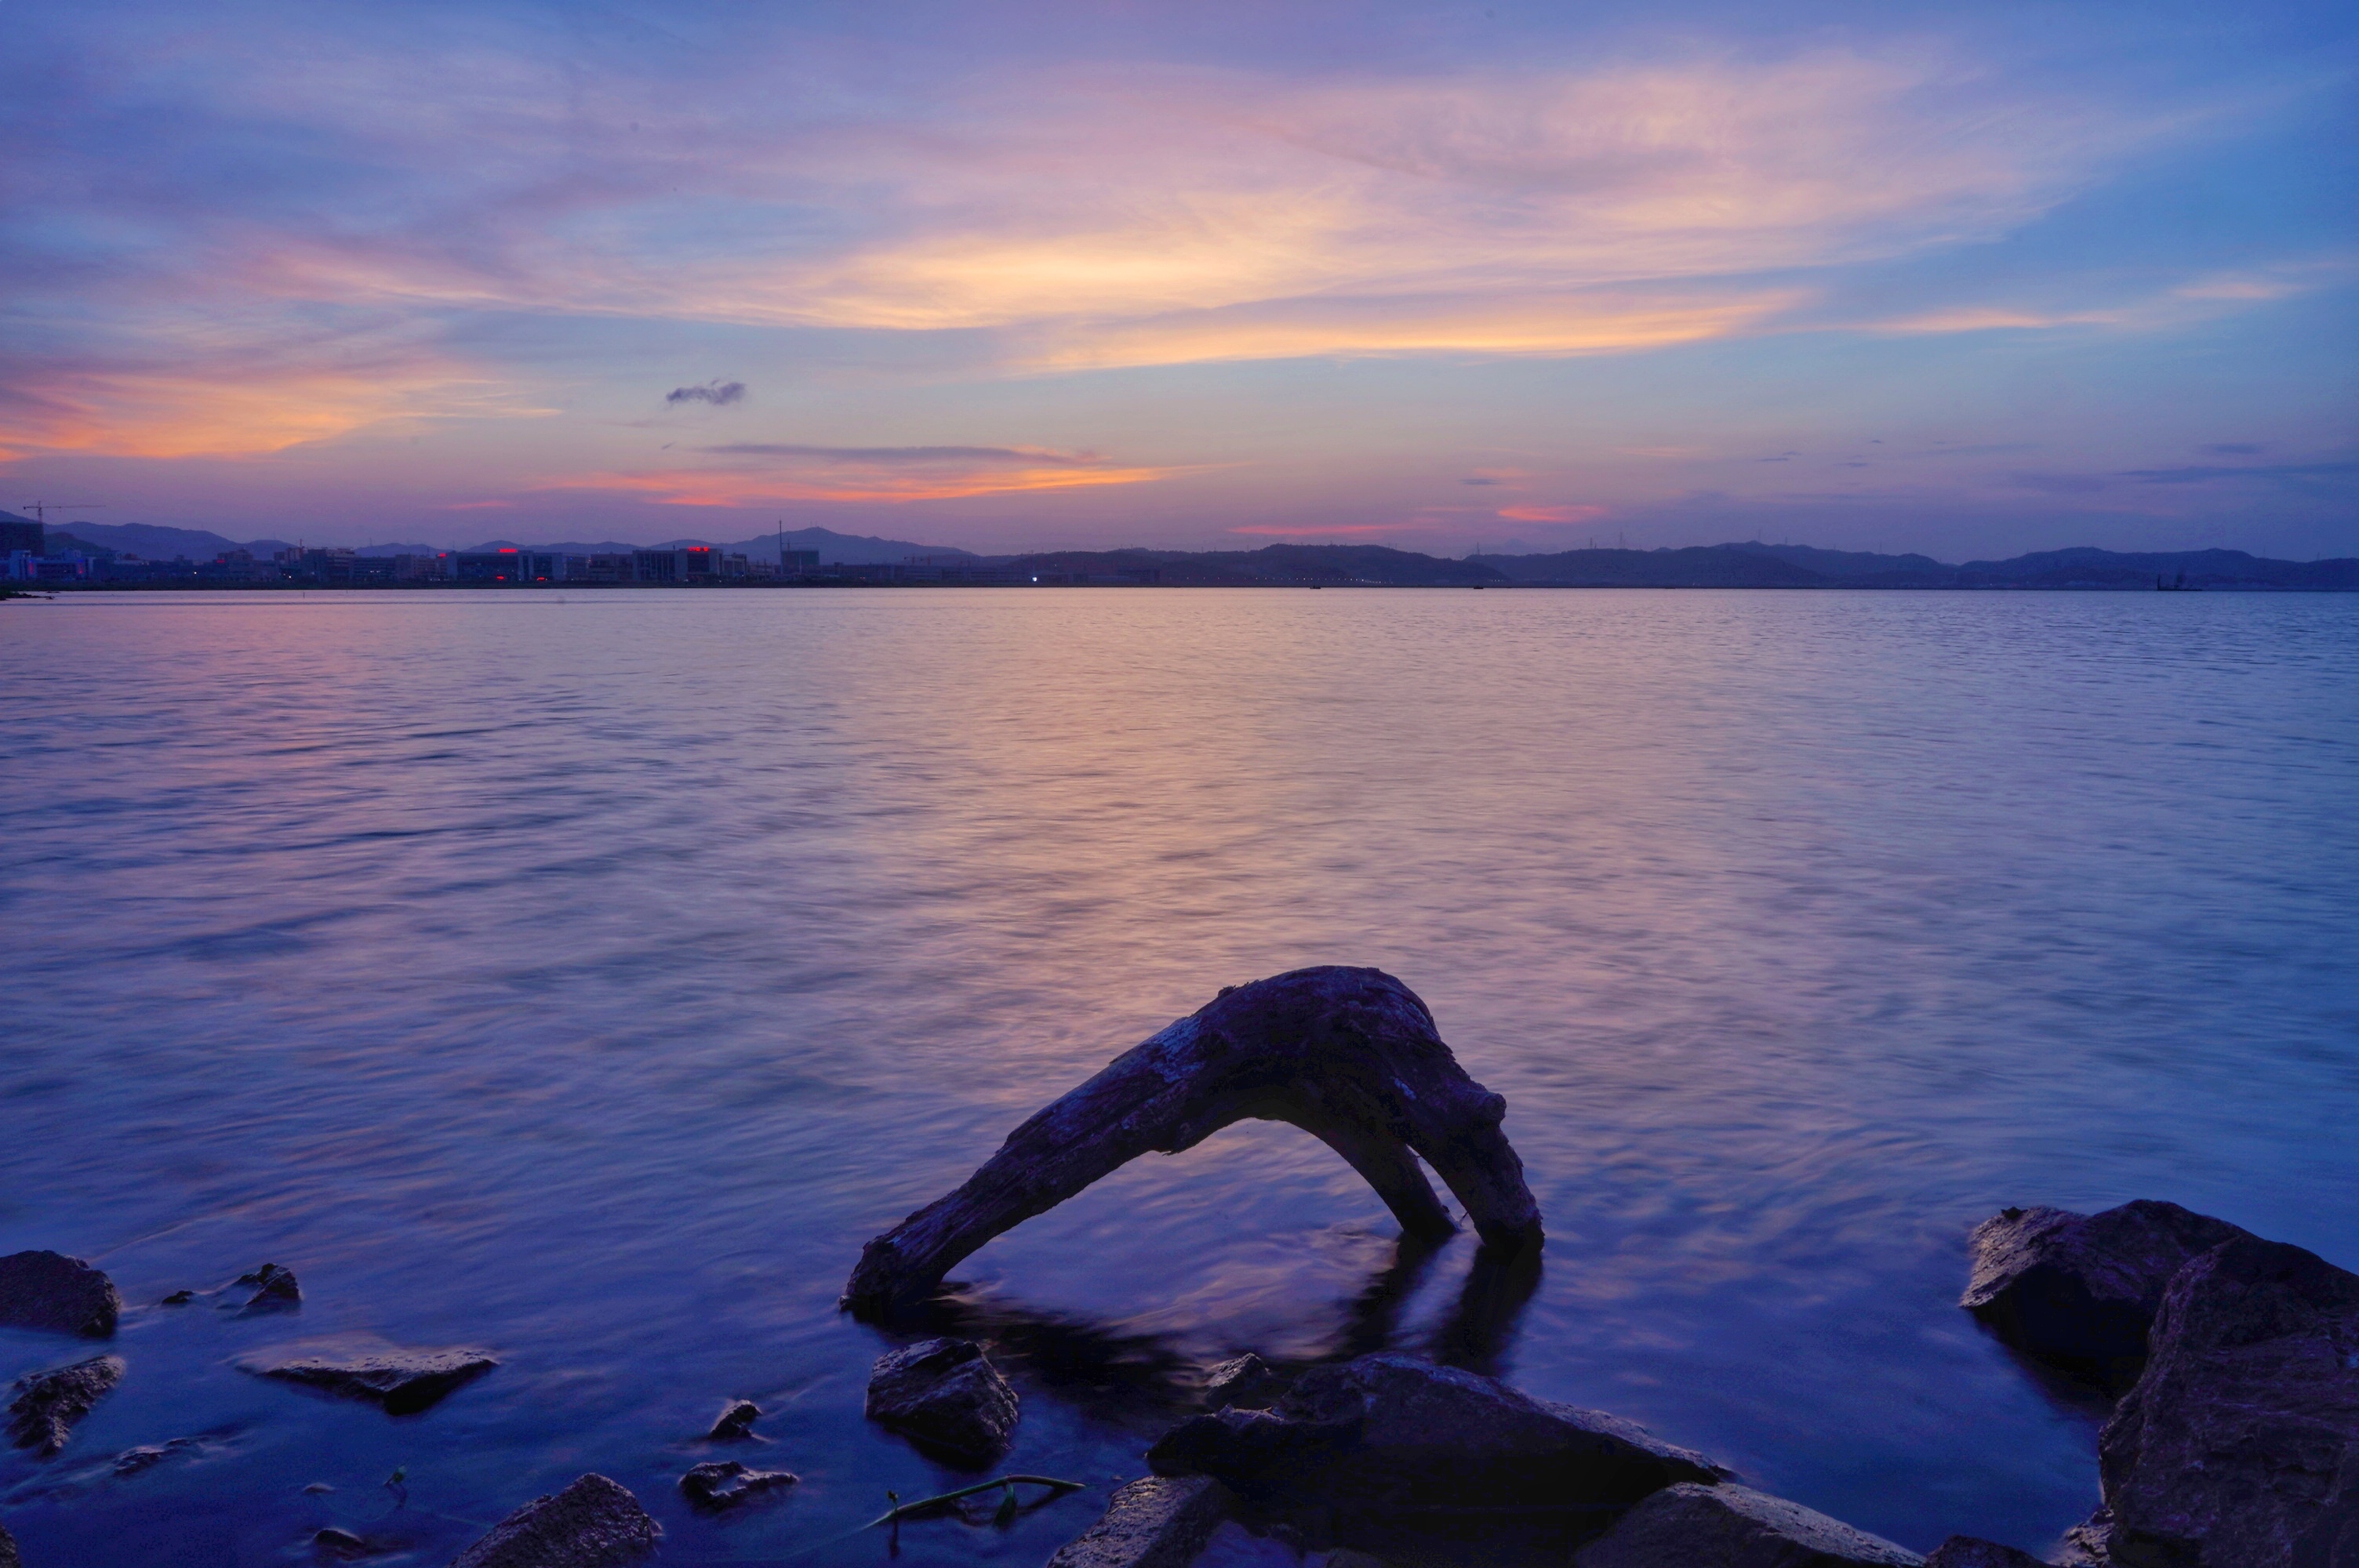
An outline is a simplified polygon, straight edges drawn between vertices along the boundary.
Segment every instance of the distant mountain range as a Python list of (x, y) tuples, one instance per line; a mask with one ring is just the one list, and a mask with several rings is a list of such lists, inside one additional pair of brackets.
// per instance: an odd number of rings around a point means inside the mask
[[(78, 521), (50, 524), (51, 535), (66, 535), (103, 549), (154, 560), (210, 560), (226, 550), (246, 549), (262, 558), (294, 543), (274, 538), (238, 541), (211, 531), (138, 524), (107, 524)], [(814, 526), (783, 534), (785, 549), (819, 551), (822, 564), (896, 564), (915, 557), (965, 560), (979, 558), (961, 548), (844, 534)], [(571, 554), (623, 552), (636, 548), (669, 548), (711, 546), (754, 559), (778, 560), (781, 535), (767, 533), (734, 542), (684, 537), (650, 546), (619, 541), (536, 543), (532, 548)], [(386, 543), (361, 546), (356, 553), (364, 556), (430, 555), (448, 547), (419, 543)], [(463, 547), (470, 550), (521, 547), (516, 541), (499, 539)], [(0, 512), (0, 519), (31, 522), (14, 514)]]
[(1948, 565), (1921, 555), (1887, 555), (1745, 543), (1648, 550), (1587, 549), (1539, 555), (1482, 556), (1456, 561), (1375, 546), (1274, 546), (1250, 552), (1108, 551), (1049, 553), (1011, 558), (1007, 572), (1133, 579), (1150, 568), (1163, 584), (1266, 584), (1816, 589), (1859, 588), (2154, 589), (2158, 580), (2212, 589), (2359, 589), (2359, 558), (2292, 563), (2224, 550), (2166, 553), (2119, 553), (2083, 547), (2032, 554), (2004, 560)]
[[(1650, 549), (1592, 549), (1450, 559), (1383, 546), (1273, 545), (1253, 551), (1060, 551), (1005, 557), (815, 527), (724, 542), (683, 537), (650, 546), (618, 541), (538, 543), (531, 547), (579, 555), (710, 545), (753, 558), (776, 561), (780, 548), (818, 551), (822, 565), (897, 565), (919, 557), (940, 564), (995, 568), (995, 577), (1051, 576), (1066, 580), (1153, 580), (1180, 585), (1542, 586), (1658, 588), (1935, 588), (2151, 589), (2158, 580), (2207, 589), (2359, 589), (2359, 558), (2288, 562), (2228, 550), (2125, 554), (2084, 546), (1952, 565), (1919, 554), (1890, 555), (1754, 543)], [(151, 559), (210, 559), (225, 550), (245, 548), (260, 558), (288, 545), (278, 539), (235, 541), (212, 532), (147, 524), (99, 524), (78, 521), (51, 526), (49, 536)], [(367, 557), (435, 553), (424, 544), (378, 544), (359, 549)], [(491, 540), (470, 549), (516, 548), (511, 541)]]

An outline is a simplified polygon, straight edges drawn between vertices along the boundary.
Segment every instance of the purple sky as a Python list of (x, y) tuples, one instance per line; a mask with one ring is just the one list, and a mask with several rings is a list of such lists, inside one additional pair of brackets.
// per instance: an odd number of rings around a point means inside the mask
[(1768, 539), (1969, 557), (2070, 545), (2359, 555), (2359, 178), (2351, 106), (2359, 15), (2341, 5), (1005, 5), (21, 4), (0, 57), (0, 459), (23, 503), (103, 502), (90, 517), (346, 542), (744, 535), (811, 524), (990, 550), (1128, 544), (1199, 547), (1326, 539), (1433, 549)]

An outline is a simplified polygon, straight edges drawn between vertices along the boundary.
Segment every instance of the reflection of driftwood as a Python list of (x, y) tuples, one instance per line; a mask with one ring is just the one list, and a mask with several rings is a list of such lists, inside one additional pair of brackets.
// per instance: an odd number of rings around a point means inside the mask
[(1457, 1196), (1486, 1244), (1508, 1249), (1538, 1244), (1542, 1227), (1519, 1161), (1500, 1129), (1506, 1101), (1469, 1078), (1439, 1036), (1428, 1008), (1409, 989), (1379, 970), (1320, 967), (1232, 989), (1193, 1015), (1175, 1022), (1023, 1123), (961, 1188), (914, 1214), (865, 1248), (847, 1286), (843, 1304), (860, 1314), (883, 1313), (931, 1294), (950, 1268), (998, 1235), (1061, 1202), (1143, 1152), (1183, 1151), (1241, 1119), (1289, 1121), (1325, 1141), (1365, 1177), (1410, 1236), (1448, 1235), (1454, 1227), (1417, 1163), (1421, 1155)]

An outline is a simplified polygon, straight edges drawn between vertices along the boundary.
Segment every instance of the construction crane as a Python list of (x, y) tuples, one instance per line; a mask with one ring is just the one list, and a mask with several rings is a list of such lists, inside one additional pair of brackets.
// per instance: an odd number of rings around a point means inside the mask
[(50, 510), (73, 511), (80, 510), (104, 509), (104, 503), (35, 503), (23, 504), (23, 510), (32, 514), (38, 522), (46, 526), (46, 511)]

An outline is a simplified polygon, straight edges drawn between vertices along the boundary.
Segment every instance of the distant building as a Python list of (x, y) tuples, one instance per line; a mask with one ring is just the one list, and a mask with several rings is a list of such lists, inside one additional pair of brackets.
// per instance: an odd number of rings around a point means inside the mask
[(788, 573), (809, 572), (816, 571), (820, 565), (820, 552), (815, 549), (781, 549), (781, 570)]

